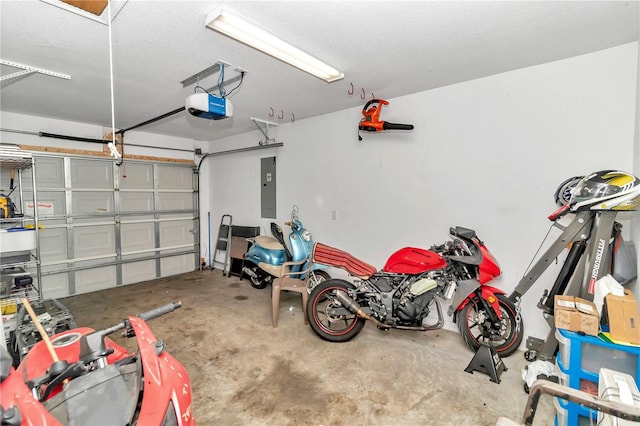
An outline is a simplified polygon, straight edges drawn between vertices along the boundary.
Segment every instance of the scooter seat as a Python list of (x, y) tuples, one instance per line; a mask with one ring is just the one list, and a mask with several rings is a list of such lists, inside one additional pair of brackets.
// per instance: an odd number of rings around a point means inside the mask
[(266, 249), (271, 250), (284, 250), (284, 247), (275, 238), (267, 236), (256, 236), (254, 239), (255, 243)]
[(314, 246), (313, 257), (313, 262), (340, 268), (345, 270), (351, 275), (361, 279), (367, 279), (376, 273), (377, 269), (371, 265), (363, 261), (358, 259), (346, 252), (321, 243), (316, 243)]

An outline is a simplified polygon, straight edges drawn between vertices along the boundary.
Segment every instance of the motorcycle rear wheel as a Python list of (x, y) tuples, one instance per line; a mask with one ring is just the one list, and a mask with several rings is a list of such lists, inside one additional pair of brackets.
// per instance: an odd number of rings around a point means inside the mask
[(520, 317), (518, 325), (516, 322), (517, 316), (514, 304), (504, 294), (496, 294), (501, 313), (501, 320), (500, 324), (494, 325), (490, 323), (489, 316), (479, 298), (475, 297), (458, 313), (457, 324), (460, 332), (467, 346), (475, 353), (482, 343), (486, 343), (492, 345), (498, 354), (503, 357), (509, 356), (519, 348), (523, 338), (523, 323)]
[(345, 309), (335, 296), (338, 291), (346, 292), (350, 289), (355, 288), (352, 284), (346, 281), (338, 279), (331, 279), (320, 283), (311, 293), (307, 305), (307, 315), (312, 330), (322, 339), (332, 342), (346, 342), (358, 335), (364, 326), (365, 320), (354, 313), (335, 315), (329, 311), (333, 308), (344, 310)]

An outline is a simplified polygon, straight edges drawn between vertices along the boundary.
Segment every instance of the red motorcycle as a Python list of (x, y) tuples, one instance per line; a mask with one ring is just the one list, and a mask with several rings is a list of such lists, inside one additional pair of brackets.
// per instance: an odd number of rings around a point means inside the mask
[[(37, 342), (15, 370), (11, 365), (12, 359), (4, 348), (0, 348), (0, 416), (3, 425), (128, 425), (176, 425), (194, 425), (190, 381), (186, 370), (178, 361), (166, 352), (164, 342), (155, 338), (145, 321), (168, 313), (180, 307), (180, 302), (175, 302), (126, 319), (113, 327), (98, 331), (88, 328), (77, 328), (60, 333), (48, 340)], [(131, 353), (105, 336), (121, 330), (125, 337), (136, 337), (139, 350)]]
[[(505, 292), (487, 284), (501, 274), (499, 264), (473, 230), (461, 227), (449, 228), (452, 239), (429, 250), (410, 247), (403, 248), (392, 254), (381, 271), (343, 251), (317, 243), (313, 255), (314, 261), (346, 270), (355, 279), (353, 283), (342, 279), (329, 279), (311, 290), (306, 311), (311, 326), (316, 334), (327, 341), (344, 342), (354, 338), (362, 329), (367, 319), (383, 330), (396, 329), (427, 331), (441, 328), (444, 323), (440, 301), (452, 300), (448, 313), (457, 324), (467, 346), (475, 352), (483, 342), (490, 343), (501, 356), (508, 356), (518, 349), (523, 337), (523, 325), (518, 306), (508, 299)], [(429, 320), (428, 316), (435, 308), (437, 320)]]

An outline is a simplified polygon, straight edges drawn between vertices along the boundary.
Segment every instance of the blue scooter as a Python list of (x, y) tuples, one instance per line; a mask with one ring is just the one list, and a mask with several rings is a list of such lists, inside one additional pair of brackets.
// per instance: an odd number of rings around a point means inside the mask
[[(243, 272), (250, 278), (252, 287), (263, 290), (274, 278), (279, 276), (281, 272), (281, 265), (286, 261), (292, 261), (297, 262), (309, 257), (312, 252), (314, 244), (311, 233), (303, 227), (302, 223), (298, 218), (298, 206), (294, 204), (291, 215), (291, 220), (284, 224), (291, 227), (289, 238), (290, 251), (285, 243), (282, 228), (275, 223), (271, 222), (271, 232), (274, 237), (264, 236), (258, 236), (249, 240), (253, 243), (245, 255), (245, 263), (249, 264), (243, 268)], [(321, 282), (332, 278), (325, 270), (326, 266), (314, 263), (308, 277), (303, 275), (299, 278), (308, 280), (307, 286), (311, 289)], [(308, 268), (308, 262), (291, 267), (293, 271), (302, 271)]]

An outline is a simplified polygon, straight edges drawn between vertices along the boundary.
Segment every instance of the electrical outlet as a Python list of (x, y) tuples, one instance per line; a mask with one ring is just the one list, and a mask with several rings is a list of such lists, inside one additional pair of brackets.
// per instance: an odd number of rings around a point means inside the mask
[(234, 70), (235, 71), (239, 73), (242, 73), (247, 74), (248, 72), (247, 70), (240, 67), (235, 67)]
[(226, 61), (219, 59), (216, 62), (219, 64), (223, 65), (227, 68), (229, 68), (233, 65), (232, 64)]

